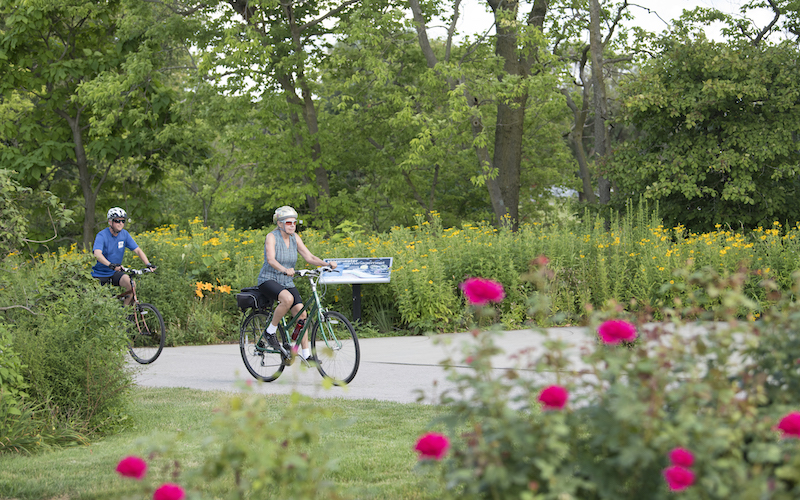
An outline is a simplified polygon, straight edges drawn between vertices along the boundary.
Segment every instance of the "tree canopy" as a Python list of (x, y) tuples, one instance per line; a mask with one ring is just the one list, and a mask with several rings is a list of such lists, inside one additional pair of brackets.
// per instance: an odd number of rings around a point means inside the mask
[(637, 136), (616, 150), (610, 165), (621, 198), (639, 197), (658, 201), (665, 219), (674, 224), (680, 223), (697, 230), (709, 230), (719, 223), (735, 228), (759, 226), (777, 220), (794, 222), (800, 213), (798, 174), (800, 155), (797, 142), (800, 131), (800, 74), (796, 71), (800, 58), (796, 45), (790, 41), (775, 45), (746, 43), (728, 44), (714, 42), (701, 38), (664, 39), (661, 57), (649, 60), (623, 89), (624, 121), (638, 130)]
[[(20, 186), (54, 193), (74, 214), (81, 227), (66, 226), (58, 238), (89, 245), (108, 206), (124, 206), (142, 229), (201, 216), (206, 224), (260, 227), (269, 223), (275, 206), (295, 204), (308, 224), (330, 231), (344, 222), (379, 231), (437, 213), (446, 224), (484, 220), (500, 225), (545, 219), (563, 200), (553, 193), (578, 190), (583, 202), (624, 207), (627, 199), (642, 197), (658, 201), (666, 220), (702, 230), (719, 223), (738, 227), (796, 218), (797, 77), (796, 10), (790, 2), (768, 2), (776, 17), (766, 26), (756, 26), (709, 8), (688, 12), (658, 36), (631, 27), (631, 5), (625, 0), (511, 3), (487, 0), (484, 7), (495, 23), (487, 33), (459, 33), (462, 2), (397, 2), (393, 0), (317, 0), (302, 3), (267, 0), (57, 0), (0, 0), (0, 160)], [(699, 27), (722, 20), (725, 41), (707, 41)], [(52, 232), (47, 224), (32, 224), (36, 235)]]

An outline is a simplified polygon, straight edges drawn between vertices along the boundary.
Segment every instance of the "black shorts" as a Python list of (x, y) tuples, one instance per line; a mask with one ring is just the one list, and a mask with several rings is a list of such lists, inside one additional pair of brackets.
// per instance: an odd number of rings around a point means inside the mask
[(103, 277), (97, 278), (101, 285), (105, 285), (109, 283), (113, 284), (115, 286), (120, 286), (120, 279), (126, 274), (122, 271), (116, 271), (112, 276), (108, 277)]
[(303, 304), (302, 299), (296, 287), (286, 287), (273, 280), (269, 280), (262, 283), (258, 286), (259, 291), (271, 300), (277, 301), (280, 293), (284, 290), (286, 290), (290, 292), (294, 298), (294, 305)]

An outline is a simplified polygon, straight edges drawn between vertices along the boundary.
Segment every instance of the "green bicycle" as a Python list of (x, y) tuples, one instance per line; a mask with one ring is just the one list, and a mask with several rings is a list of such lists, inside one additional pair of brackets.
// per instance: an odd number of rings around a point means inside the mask
[[(268, 300), (254, 287), (242, 289), (237, 296), (237, 303), (244, 312), (250, 311), (242, 321), (240, 331), (240, 350), (246, 368), (253, 377), (264, 382), (271, 382), (278, 378), (285, 368), (293, 363), (298, 358), (307, 365), (315, 364), (320, 374), (333, 380), (336, 385), (344, 385), (350, 383), (356, 375), (360, 361), (360, 348), (354, 328), (346, 317), (339, 313), (324, 308), (317, 287), (320, 276), (332, 268), (322, 267), (314, 270), (304, 269), (295, 272), (300, 276), (309, 280), (313, 296), (296, 315), (287, 319), (288, 314), (282, 318), (275, 336), (266, 334), (266, 328), (270, 324), (274, 310), (274, 303)], [(318, 363), (311, 363), (296, 355), (302, 339), (310, 331), (309, 337), (311, 352)], [(305, 324), (295, 331), (299, 319), (304, 311), (308, 313)]]

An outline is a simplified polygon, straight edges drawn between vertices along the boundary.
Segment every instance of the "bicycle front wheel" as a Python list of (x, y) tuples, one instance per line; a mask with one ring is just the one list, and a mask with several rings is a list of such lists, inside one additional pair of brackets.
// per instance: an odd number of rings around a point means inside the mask
[(146, 303), (140, 303), (134, 307), (134, 312), (131, 318), (132, 322), (129, 344), (129, 350), (134, 360), (141, 364), (148, 364), (154, 362), (160, 355), (165, 343), (165, 327), (162, 315), (153, 305)]
[(317, 360), (318, 370), (323, 377), (330, 377), (336, 384), (341, 385), (350, 383), (356, 375), (360, 362), (360, 350), (358, 340), (353, 327), (347, 318), (338, 312), (329, 311), (324, 313), (322, 322), (315, 322), (310, 339), (312, 353)]
[[(271, 313), (255, 312), (249, 315), (244, 322), (240, 334), (240, 349), (242, 358), (249, 373), (256, 379), (266, 382), (270, 382), (278, 378), (286, 366), (279, 350), (268, 344), (264, 333), (271, 319)], [(282, 344), (285, 340), (283, 329), (279, 327), (277, 337)]]

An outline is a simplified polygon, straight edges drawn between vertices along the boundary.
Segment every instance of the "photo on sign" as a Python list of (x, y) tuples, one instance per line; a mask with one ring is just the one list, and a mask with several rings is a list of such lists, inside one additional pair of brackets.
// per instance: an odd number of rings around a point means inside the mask
[(333, 272), (325, 273), (319, 282), (323, 283), (327, 283), (331, 284), (336, 283), (348, 284), (371, 283), (389, 283), (393, 258), (391, 257), (383, 258), (349, 258), (345, 259), (329, 258), (328, 261), (336, 261), (337, 267)]

